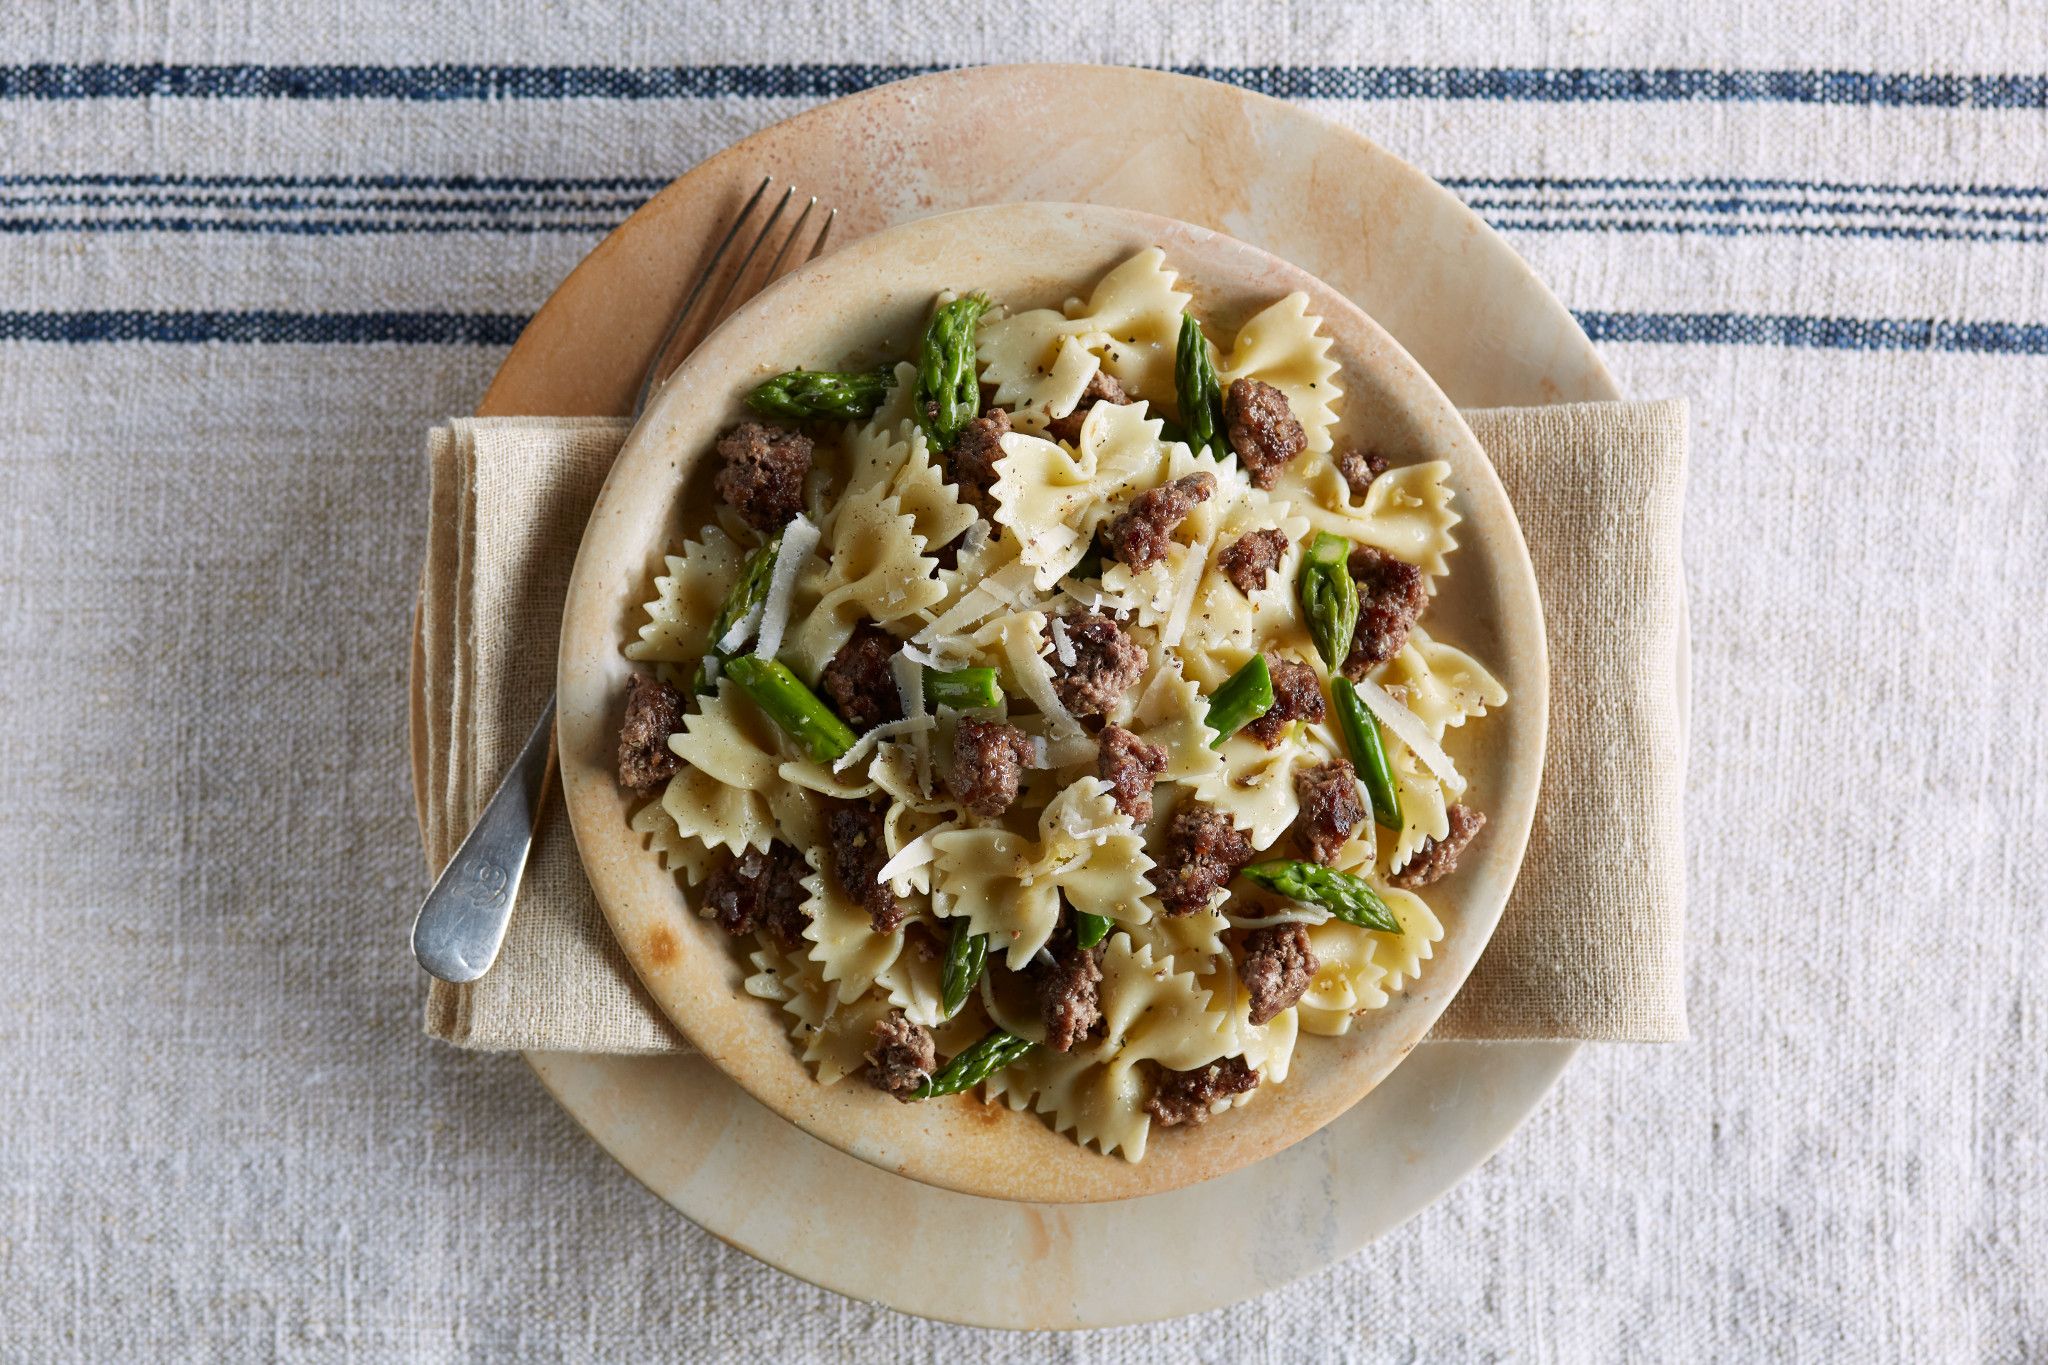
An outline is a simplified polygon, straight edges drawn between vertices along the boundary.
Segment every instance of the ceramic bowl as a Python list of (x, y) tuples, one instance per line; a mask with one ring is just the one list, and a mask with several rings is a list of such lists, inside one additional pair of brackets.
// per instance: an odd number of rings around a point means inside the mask
[[(972, 1195), (1047, 1203), (1122, 1199), (1166, 1191), (1236, 1169), (1305, 1137), (1365, 1096), (1420, 1041), (1477, 960), (1514, 883), (1535, 807), (1545, 740), (1547, 670), (1540, 602), (1521, 533), (1494, 470), (1454, 408), (1419, 366), (1370, 318), (1315, 278), (1242, 242), (1178, 221), (1095, 205), (1019, 204), (965, 210), (900, 225), (830, 253), (763, 292), (709, 335), (661, 391), (611, 471), (586, 529), (567, 594), (560, 654), (558, 739), (563, 790), (583, 863), (614, 933), (651, 997), (693, 1046), (769, 1108), (816, 1137), (881, 1168)], [(1432, 632), (1486, 661), (1510, 692), (1509, 704), (1448, 743), (1490, 824), (1453, 877), (1427, 897), (1447, 931), (1415, 984), (1340, 1038), (1302, 1037), (1288, 1080), (1200, 1128), (1156, 1130), (1142, 1163), (1099, 1154), (1054, 1131), (1044, 1118), (964, 1096), (906, 1106), (853, 1079), (828, 1087), (815, 1082), (786, 1035), (787, 1016), (740, 988), (748, 968), (722, 932), (694, 912), (692, 897), (627, 825), (637, 801), (615, 783), (615, 745), (628, 664), (620, 650), (637, 628), (661, 556), (711, 517), (715, 438), (743, 414), (739, 396), (766, 375), (793, 367), (834, 368), (912, 353), (935, 293), (979, 287), (1012, 309), (1057, 304), (1146, 246), (1161, 246), (1214, 334), (1226, 336), (1260, 307), (1299, 289), (1322, 320), (1347, 383), (1337, 440), (1368, 440), (1397, 464), (1439, 459), (1451, 464), (1460, 546), (1426, 620)]]

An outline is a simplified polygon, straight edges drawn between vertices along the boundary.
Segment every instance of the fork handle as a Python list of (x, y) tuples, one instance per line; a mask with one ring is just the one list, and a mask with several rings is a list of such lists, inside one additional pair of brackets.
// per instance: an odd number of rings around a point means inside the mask
[(476, 981), (490, 969), (503, 943), (533, 841), (552, 769), (556, 699), (551, 695), (541, 717), (491, 799), (421, 904), (412, 932), (412, 948), (421, 966), (436, 978), (456, 984)]

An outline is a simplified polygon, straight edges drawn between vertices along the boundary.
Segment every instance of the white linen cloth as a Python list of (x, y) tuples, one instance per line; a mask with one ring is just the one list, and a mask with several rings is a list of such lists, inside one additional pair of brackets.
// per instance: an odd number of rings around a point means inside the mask
[[(2048, 765), (2048, 426), (2048, 16), (2041, 7), (1694, 5), (1352, 7), (1244, 3), (939, 9), (884, 0), (577, 8), (502, 0), (462, 13), (386, 0), (267, 5), (202, 0), (163, 8), (13, 4), (0, 19), (0, 898), (0, 1359), (739, 1359), (819, 1360), (2038, 1359), (2048, 1347), (2048, 981), (2040, 970), (2048, 865), (2038, 852)], [(835, 64), (932, 65), (1027, 55), (1224, 67), (1369, 134), (1467, 195), (1589, 325), (1628, 392), (1687, 395), (1696, 421), (1685, 540), (1695, 642), (1686, 1045), (1588, 1048), (1504, 1152), (1413, 1223), (1340, 1266), (1230, 1312), (1071, 1338), (979, 1334), (837, 1299), (726, 1249), (637, 1188), (552, 1105), (519, 1061), (461, 1055), (421, 1037), (402, 908), (422, 883), (404, 753), (405, 623), (420, 551), (418, 431), (473, 404), (521, 319), (631, 204), (702, 155), (871, 73)]]

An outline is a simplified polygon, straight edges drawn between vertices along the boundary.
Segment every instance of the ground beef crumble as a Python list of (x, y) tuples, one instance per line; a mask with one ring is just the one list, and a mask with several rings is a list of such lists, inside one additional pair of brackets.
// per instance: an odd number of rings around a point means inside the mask
[(902, 718), (901, 701), (890, 662), (901, 646), (896, 637), (870, 620), (862, 620), (822, 671), (819, 680), (821, 690), (830, 698), (839, 716), (856, 731), (865, 731), (878, 724)]
[(1098, 735), (1097, 776), (1110, 784), (1112, 801), (1139, 826), (1150, 820), (1153, 808), (1152, 789), (1169, 762), (1166, 750), (1141, 739), (1129, 730), (1110, 723)]
[(1283, 656), (1267, 655), (1267, 663), (1274, 695), (1273, 705), (1263, 714), (1245, 725), (1243, 730), (1269, 749), (1277, 746), (1289, 724), (1297, 720), (1319, 722), (1325, 717), (1325, 704), (1319, 680), (1312, 666)]
[(1388, 460), (1376, 451), (1368, 450), (1362, 451), (1348, 448), (1334, 453), (1333, 459), (1340, 474), (1355, 497), (1363, 498), (1372, 484), (1389, 466)]
[(1082, 427), (1088, 415), (1099, 401), (1121, 406), (1132, 401), (1115, 377), (1098, 368), (1087, 384), (1072, 410), (1065, 416), (1051, 420), (1047, 429), (1048, 438), (1071, 444), (1078, 442)]
[(1314, 861), (1328, 865), (1367, 815), (1359, 794), (1355, 771), (1350, 761), (1339, 758), (1295, 772), (1295, 783), (1300, 809), (1298, 824)]
[(1165, 559), (1172, 533), (1196, 505), (1209, 499), (1216, 487), (1214, 476), (1199, 471), (1139, 494), (1122, 513), (1103, 530), (1102, 541), (1107, 554), (1132, 568), (1142, 570)]
[(800, 880), (811, 870), (801, 854), (792, 846), (775, 840), (765, 854), (752, 848), (716, 871), (706, 883), (705, 899), (706, 913), (728, 933), (739, 937), (759, 929), (787, 953), (803, 948), (802, 931), (810, 920), (803, 907), (808, 895)]
[(1260, 489), (1271, 488), (1281, 468), (1302, 453), (1307, 443), (1305, 431), (1293, 414), (1284, 391), (1256, 379), (1240, 378), (1232, 384), (1225, 400), (1225, 418), (1229, 441), (1246, 473)]
[(878, 1020), (873, 1030), (874, 1045), (866, 1054), (869, 1081), (876, 1088), (906, 1103), (914, 1098), (914, 1092), (930, 1078), (938, 1066), (935, 1041), (929, 1029), (908, 1020), (902, 1011), (897, 1010)]
[(1265, 587), (1272, 571), (1286, 554), (1290, 542), (1284, 532), (1276, 527), (1248, 533), (1223, 551), (1219, 558), (1219, 564), (1224, 574), (1240, 591), (1249, 596)]
[(953, 745), (953, 768), (948, 782), (955, 797), (974, 815), (990, 820), (1002, 814), (1017, 797), (1025, 766), (1034, 755), (1029, 737), (1015, 725), (973, 717), (962, 717), (957, 724)]
[[(1063, 664), (1056, 644), (1047, 661), (1054, 676), (1054, 688), (1059, 699), (1076, 718), (1107, 714), (1142, 674), (1146, 660), (1145, 651), (1121, 630), (1114, 619), (1098, 613), (1077, 611), (1058, 618), (1076, 659), (1072, 665)], [(1048, 640), (1054, 639), (1048, 622)]]
[(950, 452), (953, 479), (963, 498), (985, 518), (992, 518), (995, 506), (991, 491), (999, 475), (994, 465), (1002, 456), (1001, 438), (1012, 431), (1009, 412), (1000, 408), (993, 408), (968, 423), (961, 429)]
[(1100, 996), (1102, 945), (1082, 949), (1069, 931), (1047, 945), (1054, 961), (1049, 966), (1041, 964), (1035, 968), (1040, 1013), (1047, 1030), (1046, 1044), (1057, 1052), (1066, 1052), (1089, 1035), (1101, 1019)]
[(1153, 1094), (1143, 1106), (1162, 1127), (1186, 1125), (1197, 1126), (1207, 1121), (1217, 1100), (1256, 1089), (1261, 1077), (1242, 1057), (1230, 1057), (1190, 1071), (1161, 1070)]
[(1351, 650), (1341, 669), (1351, 679), (1362, 678), (1371, 667), (1394, 657), (1405, 645), (1408, 631), (1427, 605), (1427, 593), (1420, 568), (1370, 545), (1355, 545), (1348, 559), (1348, 570), (1358, 589), (1359, 613)]
[(682, 730), (688, 700), (682, 692), (646, 674), (634, 673), (629, 678), (618, 748), (618, 776), (621, 785), (633, 791), (648, 792), (666, 782), (681, 767), (681, 761), (668, 747), (668, 737)]
[(1298, 923), (1283, 923), (1254, 930), (1244, 938), (1240, 974), (1250, 996), (1249, 1023), (1261, 1026), (1298, 1001), (1313, 980), (1320, 964), (1312, 951), (1307, 927)]
[(1250, 844), (1225, 815), (1189, 800), (1176, 809), (1168, 826), (1164, 856), (1149, 874), (1169, 917), (1185, 916), (1205, 908), (1214, 892), (1227, 884), (1254, 856)]
[(1486, 816), (1481, 812), (1460, 804), (1453, 804), (1447, 808), (1448, 830), (1444, 840), (1425, 839), (1401, 871), (1390, 875), (1387, 881), (1396, 886), (1411, 889), (1427, 886), (1454, 871), (1461, 854), (1486, 823)]
[(753, 527), (767, 535), (779, 530), (803, 510), (805, 480), (811, 466), (813, 443), (809, 436), (751, 421), (737, 425), (717, 442), (716, 451), (723, 463), (715, 480), (716, 492)]
[(877, 874), (887, 860), (882, 810), (871, 804), (860, 804), (833, 809), (827, 821), (836, 875), (843, 889), (867, 910), (874, 931), (885, 935), (898, 929), (907, 913), (890, 886), (877, 880)]

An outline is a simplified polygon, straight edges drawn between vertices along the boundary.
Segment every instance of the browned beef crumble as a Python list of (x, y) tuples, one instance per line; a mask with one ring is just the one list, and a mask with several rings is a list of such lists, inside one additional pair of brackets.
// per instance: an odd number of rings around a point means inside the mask
[(715, 482), (717, 493), (751, 525), (766, 535), (779, 530), (803, 510), (805, 480), (812, 462), (813, 441), (806, 435), (747, 420), (718, 440), (716, 450), (723, 463)]
[(1244, 731), (1269, 749), (1278, 745), (1288, 725), (1297, 720), (1320, 722), (1325, 716), (1325, 704), (1319, 680), (1313, 668), (1297, 660), (1275, 655), (1266, 655), (1275, 702), (1265, 713), (1243, 726)]
[(1243, 1057), (1228, 1057), (1188, 1072), (1161, 1069), (1153, 1094), (1143, 1106), (1163, 1128), (1185, 1124), (1197, 1126), (1207, 1121), (1216, 1100), (1255, 1089), (1260, 1081), (1259, 1073), (1250, 1067)]
[(1054, 962), (1035, 967), (1041, 1017), (1047, 1029), (1046, 1044), (1056, 1051), (1066, 1052), (1090, 1033), (1101, 1019), (1100, 996), (1102, 944), (1091, 948), (1080, 948), (1069, 931), (1047, 945)]
[(1099, 734), (1097, 776), (1111, 785), (1111, 796), (1118, 808), (1140, 825), (1150, 820), (1153, 808), (1152, 789), (1169, 762), (1164, 748), (1148, 743), (1124, 728), (1110, 723)]
[(1424, 887), (1453, 872), (1462, 853), (1486, 823), (1486, 816), (1481, 812), (1460, 804), (1453, 804), (1447, 808), (1448, 830), (1444, 840), (1425, 839), (1402, 870), (1387, 877), (1390, 884), (1409, 889)]
[(1297, 1002), (1313, 980), (1319, 964), (1311, 948), (1307, 927), (1297, 923), (1284, 923), (1253, 930), (1244, 939), (1240, 974), (1250, 996), (1249, 1023), (1261, 1026)]
[(985, 518), (992, 518), (995, 508), (992, 491), (999, 474), (994, 465), (1002, 456), (1001, 438), (1012, 430), (1009, 412), (999, 408), (993, 408), (963, 426), (950, 452), (953, 479), (963, 498)]
[(1149, 874), (1169, 917), (1181, 917), (1205, 908), (1212, 894), (1231, 880), (1253, 857), (1253, 848), (1225, 815), (1190, 800), (1176, 808), (1168, 827), (1164, 856)]
[(1106, 553), (1134, 569), (1143, 569), (1166, 558), (1171, 534), (1197, 504), (1207, 500), (1215, 490), (1215, 477), (1205, 472), (1196, 472), (1139, 494), (1125, 511), (1103, 529), (1102, 540)]
[(1357, 545), (1349, 555), (1348, 570), (1358, 589), (1359, 613), (1351, 650), (1341, 669), (1351, 679), (1362, 678), (1371, 667), (1394, 657), (1405, 645), (1408, 631), (1427, 605), (1427, 593), (1420, 568), (1370, 545)]
[(861, 620), (849, 638), (820, 673), (819, 683), (842, 719), (856, 731), (865, 731), (881, 723), (902, 719), (901, 698), (889, 663), (901, 646), (896, 637), (870, 620)]
[(629, 677), (624, 715), (618, 744), (618, 774), (621, 785), (636, 792), (648, 792), (666, 782), (681, 767), (681, 761), (668, 747), (668, 737), (682, 730), (688, 700), (682, 692), (646, 674), (634, 673)]
[(953, 742), (953, 766), (949, 781), (954, 797), (975, 815), (989, 820), (1001, 815), (1017, 797), (1024, 768), (1034, 754), (1029, 738), (1016, 726), (969, 716), (959, 719)]
[(878, 1020), (873, 1030), (873, 1047), (864, 1055), (869, 1064), (868, 1079), (874, 1087), (906, 1103), (914, 1098), (913, 1093), (931, 1077), (938, 1066), (935, 1041), (929, 1029), (909, 1021), (902, 1011), (896, 1010)]
[[(1142, 674), (1146, 660), (1144, 650), (1120, 629), (1112, 617), (1078, 610), (1059, 618), (1076, 658), (1072, 667), (1062, 663), (1056, 646), (1047, 660), (1053, 674), (1055, 693), (1073, 715), (1082, 717), (1107, 714)], [(1052, 639), (1048, 622), (1048, 640)]]
[(1305, 431), (1293, 414), (1284, 391), (1256, 379), (1240, 378), (1232, 384), (1225, 400), (1225, 418), (1229, 440), (1243, 468), (1258, 487), (1270, 489), (1281, 468), (1302, 453), (1307, 443)]
[(1273, 570), (1283, 558), (1289, 546), (1288, 537), (1276, 527), (1248, 533), (1222, 552), (1218, 561), (1225, 576), (1242, 592), (1249, 596), (1265, 587)]
[(800, 881), (810, 870), (801, 853), (786, 843), (774, 841), (766, 853), (749, 848), (736, 859), (717, 870), (706, 883), (705, 902), (707, 914), (725, 931), (738, 937), (759, 930), (767, 934), (783, 951), (794, 952), (803, 946), (802, 931), (810, 920), (803, 907), (808, 895)]
[(1082, 427), (1088, 415), (1099, 401), (1121, 406), (1132, 401), (1116, 379), (1099, 368), (1088, 382), (1079, 399), (1069, 414), (1051, 421), (1047, 429), (1049, 438), (1071, 444), (1078, 442)]
[(1346, 448), (1332, 455), (1337, 468), (1354, 496), (1362, 498), (1376, 479), (1389, 468), (1389, 461), (1376, 451)]
[(1328, 865), (1367, 815), (1359, 795), (1354, 766), (1340, 757), (1296, 772), (1295, 783), (1300, 809), (1298, 824), (1314, 861)]
[(836, 875), (846, 893), (859, 901), (869, 914), (872, 928), (878, 933), (892, 933), (900, 926), (907, 912), (888, 884), (878, 881), (877, 874), (887, 860), (882, 810), (871, 804), (860, 804), (833, 809), (827, 821)]

